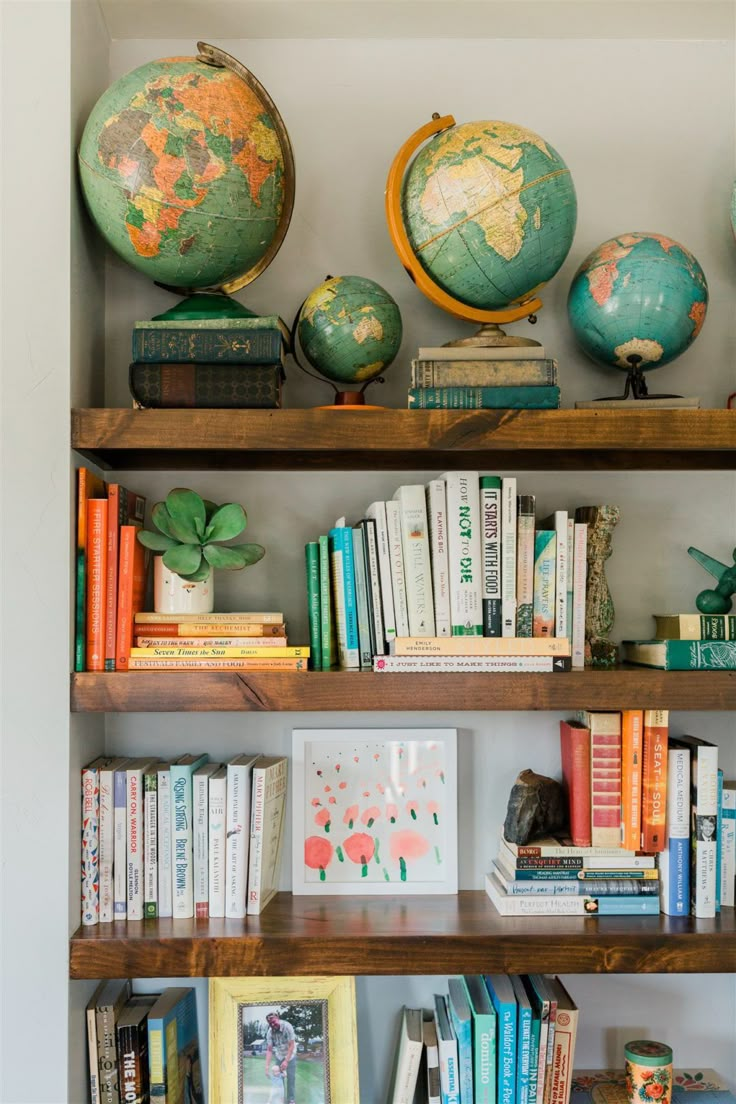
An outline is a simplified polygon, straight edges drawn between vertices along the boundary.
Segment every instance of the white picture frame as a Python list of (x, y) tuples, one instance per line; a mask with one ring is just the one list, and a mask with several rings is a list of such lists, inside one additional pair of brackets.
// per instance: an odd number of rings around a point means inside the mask
[(456, 894), (458, 890), (457, 804), (457, 730), (448, 728), (407, 728), (397, 727), (293, 729), (292, 738), (292, 890), (295, 895), (347, 895)]

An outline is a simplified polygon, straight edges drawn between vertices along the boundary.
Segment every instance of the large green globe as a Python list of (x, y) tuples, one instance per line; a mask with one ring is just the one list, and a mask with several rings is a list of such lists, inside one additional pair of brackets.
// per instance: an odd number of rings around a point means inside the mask
[(558, 153), (538, 135), (525, 128), (508, 123), (484, 121), (453, 126), (430, 140), (416, 156), (405, 175), (402, 193), (402, 217), (412, 250), (431, 279), (445, 292), (469, 307), (490, 310), (501, 309), (528, 299), (555, 275), (565, 260), (573, 240), (577, 215), (576, 197), (570, 171)]
[(217, 67), (196, 58), (168, 58), (150, 62), (118, 79), (98, 100), (85, 126), (78, 155), (82, 190), (91, 218), (109, 246), (126, 262), (161, 284), (178, 288), (241, 287), (266, 267), (279, 246), (291, 213), (291, 155), (286, 132), (267, 94), (247, 70)]
[(568, 316), (577, 340), (588, 355), (599, 363), (627, 371), (634, 365), (645, 371), (667, 364), (685, 351), (700, 332), (707, 311), (708, 289), (703, 270), (692, 253), (679, 243), (662, 235), (650, 233), (626, 233), (601, 244), (586, 257), (573, 278), (568, 297)]
[(297, 325), (299, 341), (307, 361), (327, 378), (338, 383), (365, 383), (379, 376), (390, 364), (398, 353), (402, 337), (402, 322), (398, 305), (388, 292), (373, 280), (357, 276), (330, 277), (312, 291), (301, 308)]

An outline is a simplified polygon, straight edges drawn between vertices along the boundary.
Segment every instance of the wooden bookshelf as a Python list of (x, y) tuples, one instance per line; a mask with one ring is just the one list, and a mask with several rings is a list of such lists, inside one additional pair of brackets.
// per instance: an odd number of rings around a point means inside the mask
[(565, 710), (582, 707), (593, 709), (652, 708), (706, 711), (736, 710), (736, 671), (667, 672), (633, 667), (622, 667), (612, 671), (588, 670), (557, 674), (410, 673), (384, 674), (356, 671), (304, 672), (172, 672), (78, 673), (71, 676), (71, 707), (73, 712), (304, 711), (345, 711), (468, 710), (490, 711)]
[(185, 470), (218, 469), (342, 469), (361, 470), (483, 468), (523, 470), (736, 469), (736, 410), (650, 410), (637, 408), (630, 411), (610, 410), (497, 411), (321, 410), (171, 410), (79, 409), (72, 411), (72, 446), (88, 459), (105, 468)]
[(500, 917), (483, 891), (462, 891), (456, 896), (359, 897), (355, 898), (278, 895), (260, 916), (239, 920), (158, 920), (119, 922), (77, 929), (70, 942), (70, 974), (71, 978), (241, 976), (338, 974), (377, 974), (388, 975), (492, 972), (637, 973), (662, 972), (719, 972), (736, 968), (736, 927), (733, 908), (724, 909), (714, 920), (664, 917)]

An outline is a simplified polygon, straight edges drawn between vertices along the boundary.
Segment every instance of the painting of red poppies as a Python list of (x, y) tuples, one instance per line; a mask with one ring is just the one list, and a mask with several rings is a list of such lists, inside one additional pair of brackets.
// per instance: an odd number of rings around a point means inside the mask
[(387, 729), (297, 729), (293, 731), (293, 892), (336, 894), (457, 893), (457, 814), (456, 729)]

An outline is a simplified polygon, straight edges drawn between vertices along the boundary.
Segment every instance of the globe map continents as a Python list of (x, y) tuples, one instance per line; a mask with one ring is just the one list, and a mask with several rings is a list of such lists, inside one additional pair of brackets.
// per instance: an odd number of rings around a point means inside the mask
[(402, 322), (398, 305), (386, 290), (368, 278), (356, 276), (329, 277), (312, 291), (301, 308), (297, 325), (298, 335), (304, 354), (311, 364), (327, 378), (340, 383), (365, 383), (375, 378), (388, 367), (398, 353), (402, 336)]
[(200, 48), (234, 63), (237, 69), (209, 64), (196, 58), (171, 58), (153, 61), (121, 77), (99, 98), (85, 126), (78, 154), (82, 189), (91, 218), (110, 247), (126, 262), (160, 283), (178, 288), (222, 287), (233, 291), (260, 273), (278, 249), (290, 217), (293, 185), (290, 148), (283, 124), (265, 92), (251, 74), (222, 51), (200, 44)]
[(490, 310), (503, 308), (529, 298), (556, 274), (570, 250), (576, 225), (577, 203), (570, 171), (558, 153), (538, 135), (518, 125), (486, 120), (453, 126), (436, 135), (420, 150), (405, 174), (402, 192), (402, 218), (412, 250), (428, 275), (443, 291), (470, 307)]
[(573, 330), (584, 351), (599, 363), (629, 371), (633, 363), (645, 371), (668, 363), (684, 352), (700, 332), (707, 311), (708, 291), (705, 275), (696, 258), (681, 244), (663, 235), (648, 233), (626, 233), (603, 243), (585, 258), (573, 279), (568, 298), (568, 315)]

